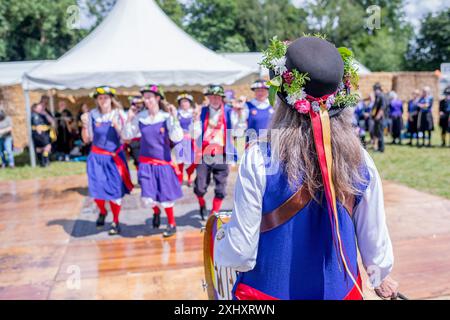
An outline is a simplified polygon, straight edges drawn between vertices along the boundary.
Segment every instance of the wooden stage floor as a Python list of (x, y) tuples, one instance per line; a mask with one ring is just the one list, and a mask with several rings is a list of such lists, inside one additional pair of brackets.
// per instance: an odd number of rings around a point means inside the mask
[[(122, 236), (109, 237), (105, 231), (95, 229), (96, 210), (91, 200), (87, 196), (86, 179), (83, 175), (45, 180), (37, 180), (14, 182), (0, 182), (0, 299), (207, 299), (203, 289), (202, 244), (201, 223), (196, 210), (197, 204), (191, 188), (183, 187), (185, 196), (176, 208), (179, 230), (176, 237), (166, 240), (162, 239), (161, 234), (151, 229), (151, 213), (142, 207), (139, 200), (139, 189), (134, 190), (131, 196), (125, 198), (121, 219), (124, 224)], [(400, 283), (401, 291), (412, 299), (450, 299), (450, 201), (385, 181), (385, 196), (389, 227), (394, 246), (396, 260), (393, 275)], [(231, 208), (232, 184), (224, 208)], [(229, 181), (234, 181), (236, 174), (234, 170)]]

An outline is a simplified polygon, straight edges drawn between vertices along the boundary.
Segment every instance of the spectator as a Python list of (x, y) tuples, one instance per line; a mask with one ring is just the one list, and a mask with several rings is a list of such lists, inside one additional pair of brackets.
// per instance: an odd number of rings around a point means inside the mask
[(416, 137), (416, 143), (417, 147), (419, 145), (418, 126), (418, 114), (419, 110), (418, 103), (420, 96), (420, 91), (416, 89), (415, 89), (412, 94), (412, 98), (408, 103), (408, 132), (410, 137), (410, 141), (407, 145), (412, 145), (412, 141), (414, 137), (415, 135)]
[(427, 133), (427, 137), (428, 141), (427, 147), (431, 147), (431, 133), (434, 129), (432, 113), (433, 98), (431, 95), (431, 88), (427, 86), (423, 88), (422, 95), (418, 103), (419, 110), (418, 123), (418, 131), (422, 133), (422, 138), (423, 138), (421, 146), (425, 146), (425, 141), (426, 137), (425, 133)]
[[(441, 128), (442, 132), (441, 130), (442, 146), (445, 147), (446, 145), (446, 137), (449, 132), (450, 134), (450, 86), (449, 86), (445, 89), (444, 93), (445, 97), (444, 99), (440, 101), (439, 113), (440, 115), (439, 124)], [(450, 146), (450, 141), (449, 144)]]
[(386, 109), (386, 98), (383, 92), (381, 85), (377, 83), (373, 86), (375, 98), (374, 104), (372, 110), (372, 116), (374, 123), (374, 151), (384, 152), (385, 147), (384, 144), (384, 121)]
[(47, 167), (50, 163), (49, 157), (51, 150), (51, 142), (50, 133), (51, 129), (54, 124), (54, 120), (44, 108), (44, 106), (40, 103), (36, 104), (33, 104), (32, 109), (31, 121), (32, 129), (32, 138), (34, 143), (37, 156), (39, 162), (42, 167)]
[(82, 140), (81, 131), (82, 133), (83, 124), (81, 120), (82, 115), (89, 112), (90, 111), (89, 107), (87, 103), (83, 103), (80, 107), (80, 109), (77, 116), (77, 124), (78, 128), (77, 135), (77, 143), (79, 151), (80, 154), (81, 152), (81, 155), (86, 156), (89, 154), (91, 145), (92, 144), (83, 142)]
[(402, 144), (401, 131), (403, 127), (403, 103), (398, 97), (396, 91), (391, 91), (389, 94), (390, 99), (389, 110), (389, 114), (391, 121), (391, 132), (393, 140), (391, 144), (397, 144), (397, 140), (400, 145)]
[(13, 144), (12, 131), (12, 122), (10, 117), (6, 115), (4, 109), (0, 105), (0, 154), (2, 162), (1, 167), (4, 168), (8, 164), (9, 168), (14, 168), (15, 164), (14, 163)]
[(70, 153), (73, 147), (73, 135), (74, 127), (73, 129), (74, 121), (73, 116), (70, 110), (67, 109), (66, 101), (62, 100), (58, 104), (58, 110), (55, 115), (55, 119), (57, 124), (57, 130), (56, 151), (58, 154), (58, 160), (61, 161), (63, 160), (68, 161), (70, 160)]

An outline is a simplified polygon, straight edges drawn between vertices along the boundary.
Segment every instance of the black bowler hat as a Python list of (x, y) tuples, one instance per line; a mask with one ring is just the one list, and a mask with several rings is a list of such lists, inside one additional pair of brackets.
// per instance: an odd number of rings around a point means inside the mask
[(204, 94), (205, 96), (214, 95), (225, 97), (225, 92), (223, 87), (219, 85), (209, 85), (206, 89), (205, 87)]
[(444, 95), (450, 95), (450, 86), (447, 86), (444, 91)]
[[(305, 93), (314, 97), (319, 97), (336, 92), (342, 80), (344, 72), (344, 66), (342, 58), (336, 47), (331, 43), (323, 39), (316, 37), (300, 37), (289, 45), (286, 54), (286, 67), (288, 71), (295, 69), (302, 73), (307, 73), (310, 79), (305, 86)], [(282, 91), (280, 96), (284, 101), (285, 95)], [(272, 69), (270, 73), (271, 78), (275, 75)]]

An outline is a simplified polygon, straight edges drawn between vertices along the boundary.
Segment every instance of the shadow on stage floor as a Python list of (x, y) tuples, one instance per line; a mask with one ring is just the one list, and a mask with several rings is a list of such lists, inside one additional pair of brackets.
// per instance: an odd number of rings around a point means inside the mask
[[(95, 220), (97, 216), (92, 214), (93, 217), (88, 217), (91, 219), (86, 219), (83, 217), (75, 220), (69, 219), (55, 219), (48, 222), (46, 226), (61, 226), (67, 234), (74, 238), (86, 238), (86, 237), (98, 239), (105, 238), (114, 238), (107, 235), (111, 221), (111, 214), (109, 214), (104, 227), (97, 229)], [(141, 236), (148, 236), (162, 234), (167, 223), (167, 219), (163, 211), (161, 218), (161, 227), (158, 229), (153, 229), (152, 224), (152, 217), (143, 217), (145, 214), (136, 214), (136, 212), (126, 212), (120, 217), (125, 221), (120, 223), (121, 231), (120, 237), (129, 238), (133, 238)], [(203, 225), (198, 210), (193, 210), (176, 218), (178, 231), (185, 229), (196, 229), (200, 230)], [(144, 218), (139, 222), (139, 216)], [(134, 215), (134, 217), (129, 216)]]

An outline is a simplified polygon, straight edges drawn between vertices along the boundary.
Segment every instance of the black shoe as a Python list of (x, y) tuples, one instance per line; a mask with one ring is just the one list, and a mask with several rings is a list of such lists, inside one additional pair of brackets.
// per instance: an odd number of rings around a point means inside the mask
[(205, 219), (205, 216), (207, 216), (207, 213), (206, 206), (202, 206), (201, 208), (200, 206), (200, 214), (201, 218), (204, 222)]
[(153, 223), (153, 228), (157, 229), (159, 228), (161, 223), (160, 218), (160, 214), (154, 214), (153, 216), (152, 225)]
[(106, 214), (99, 214), (98, 218), (96, 222), (96, 227), (103, 227), (105, 223)]
[(111, 236), (120, 234), (120, 228), (119, 224), (117, 224), (113, 222), (111, 225), (111, 227), (108, 233)]
[(163, 237), (166, 238), (170, 237), (174, 235), (175, 235), (176, 231), (176, 226), (174, 226), (168, 225), (166, 229), (163, 233)]

